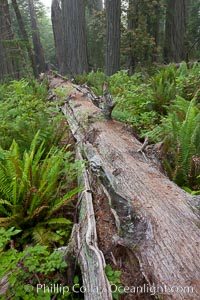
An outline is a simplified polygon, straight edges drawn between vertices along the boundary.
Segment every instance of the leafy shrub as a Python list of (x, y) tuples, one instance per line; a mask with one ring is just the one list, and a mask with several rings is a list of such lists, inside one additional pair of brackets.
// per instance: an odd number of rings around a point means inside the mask
[[(64, 283), (64, 277), (62, 274), (67, 266), (63, 259), (63, 254), (58, 251), (51, 252), (46, 246), (39, 245), (29, 246), (21, 252), (16, 249), (12, 249), (6, 250), (11, 238), (19, 233), (19, 230), (15, 230), (13, 227), (7, 230), (0, 228), (0, 278), (4, 278), (9, 283), (8, 288), (5, 294), (1, 295), (1, 300), (11, 299), (15, 300), (20, 299), (28, 300), (32, 299), (43, 300), (41, 299), (51, 300), (52, 293), (45, 292), (41, 289), (38, 291), (36, 287), (39, 284), (45, 284), (50, 286), (54, 284), (63, 285)], [(58, 299), (62, 299), (62, 297), (58, 295)], [(64, 300), (68, 295), (66, 292)]]
[(117, 102), (116, 106), (113, 112), (113, 116), (120, 121), (123, 121), (133, 126), (137, 132), (142, 135), (147, 131), (153, 128), (158, 121), (158, 114), (154, 111), (152, 111), (152, 98), (151, 91), (145, 84), (137, 86), (133, 85), (131, 89), (125, 89), (123, 93), (120, 98)]
[[(181, 63), (179, 68), (172, 64), (159, 69), (150, 77), (141, 73), (137, 73), (132, 76), (128, 76), (128, 72), (123, 70), (108, 78), (109, 86), (110, 91), (116, 101), (116, 105), (112, 114), (114, 118), (130, 125), (134, 127), (134, 131), (141, 136), (149, 135), (153, 142), (157, 142), (164, 141), (164, 148), (163, 161), (169, 176), (174, 181), (181, 186), (186, 186), (190, 189), (198, 190), (200, 182), (199, 174), (200, 172), (200, 134), (199, 123), (200, 93), (200, 64), (198, 63), (189, 69), (186, 63)], [(93, 88), (100, 79), (96, 80), (96, 76), (100, 78), (99, 74), (92, 72), (89, 77)]]
[(102, 89), (104, 81), (108, 81), (108, 77), (103, 72), (99, 71), (93, 72), (93, 71), (88, 74), (87, 79), (88, 85), (92, 87), (94, 91), (95, 94), (98, 95), (102, 95)]
[(78, 84), (82, 84), (86, 83), (92, 88), (94, 92), (97, 96), (102, 95), (102, 89), (104, 81), (108, 82), (108, 77), (103, 72), (99, 71), (93, 72), (95, 71), (91, 71), (89, 74), (77, 75), (76, 74), (75, 79)]
[(187, 65), (183, 63), (179, 69), (177, 71), (178, 75), (176, 79), (178, 94), (181, 96), (185, 99), (191, 101), (195, 96), (197, 97), (197, 101), (200, 102), (200, 65), (199, 63), (195, 63), (193, 67), (189, 69), (188, 70)]
[(143, 74), (141, 73), (137, 73), (132, 76), (129, 76), (127, 70), (122, 70), (118, 72), (110, 77), (109, 80), (110, 90), (113, 96), (120, 96), (126, 89), (130, 90), (133, 86), (137, 86), (145, 82), (145, 78)]
[(64, 122), (64, 118), (58, 115), (54, 105), (46, 103), (44, 100), (47, 95), (46, 86), (42, 86), (35, 82), (31, 85), (27, 80), (13, 81), (10, 85), (0, 90), (0, 116), (1, 120), (0, 129), (0, 146), (5, 149), (9, 149), (14, 138), (23, 150), (28, 149), (37, 131), (40, 130), (40, 136), (38, 141), (41, 141), (45, 139), (45, 145), (47, 153), (51, 147), (60, 140), (66, 130), (66, 123)]
[[(121, 278), (120, 280), (121, 271), (115, 270), (112, 269), (111, 265), (106, 265), (105, 270), (106, 275), (112, 287), (113, 284), (115, 288), (115, 289), (116, 290), (116, 286), (117, 287), (121, 286)], [(117, 291), (114, 291), (112, 293), (113, 299), (114, 299), (118, 300), (121, 293), (122, 294), (124, 293), (122, 292), (117, 290)]]
[(110, 86), (110, 90), (116, 101), (116, 105), (113, 113), (113, 117), (120, 121), (125, 122), (131, 125), (142, 135), (147, 131), (149, 131), (157, 123), (158, 119), (158, 114), (154, 111), (152, 111), (153, 105), (153, 101), (152, 92), (148, 83), (145, 83), (145, 78), (140, 72), (132, 76), (128, 76), (127, 71), (121, 71), (110, 77), (109, 82)]
[[(80, 162), (75, 162), (72, 154), (68, 149), (70, 145), (61, 148), (61, 140), (63, 133), (66, 138), (66, 120), (57, 114), (56, 104), (46, 102), (47, 92), (46, 86), (41, 86), (36, 82), (29, 82), (25, 80), (13, 82), (9, 85), (0, 86), (0, 115), (1, 119), (0, 130), (0, 265), (0, 279), (4, 278), (10, 284), (6, 294), (1, 295), (1, 299), (36, 299), (40, 300), (55, 297), (52, 293), (44, 293), (42, 289), (38, 292), (35, 286), (40, 283), (48, 285), (54, 284), (65, 285), (65, 278), (62, 274), (66, 267), (60, 252), (51, 252), (51, 249), (67, 243), (73, 225), (69, 217), (73, 208), (71, 204), (80, 188), (74, 188), (74, 183), (80, 168)], [(56, 294), (56, 299), (74, 299), (70, 292), (65, 292), (64, 296)], [(59, 89), (56, 94), (60, 96), (65, 92)]]

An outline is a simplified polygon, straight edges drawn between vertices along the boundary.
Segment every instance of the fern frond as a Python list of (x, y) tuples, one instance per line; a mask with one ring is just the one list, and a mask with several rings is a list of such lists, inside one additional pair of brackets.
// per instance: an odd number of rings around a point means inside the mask
[(72, 197), (78, 193), (79, 192), (83, 190), (84, 189), (79, 187), (77, 188), (76, 188), (72, 190), (64, 196), (56, 201), (55, 202), (52, 206), (52, 207), (48, 213), (47, 216), (49, 217), (51, 216), (57, 211), (61, 208), (63, 207), (72, 201)]
[(188, 108), (185, 119), (181, 125), (178, 132), (179, 154), (179, 156), (177, 162), (176, 161), (177, 166), (181, 166), (177, 170), (179, 171), (175, 173), (174, 181), (175, 180), (178, 184), (181, 179), (184, 183), (183, 179), (188, 185), (189, 175), (189, 174), (191, 167), (192, 156), (196, 154), (196, 146), (193, 139), (194, 133), (197, 129), (198, 124), (197, 121), (197, 109), (195, 105), (195, 100), (192, 100)]
[(9, 217), (1, 217), (0, 220), (0, 226), (4, 227), (8, 227), (13, 226), (17, 228), (18, 228), (19, 224), (18, 224), (17, 220), (21, 220), (20, 219), (22, 220), (23, 216), (19, 213), (14, 215), (13, 215)]
[(69, 220), (65, 218), (53, 218), (45, 222), (44, 223), (44, 224), (51, 225), (58, 225), (56, 224), (65, 225), (71, 225), (74, 223)]
[(48, 209), (50, 207), (46, 205), (42, 205), (44, 206), (37, 207), (32, 213), (29, 209), (28, 213), (28, 217), (24, 219), (26, 220), (24, 221), (28, 221), (36, 217), (39, 218), (39, 216), (43, 211)]
[(36, 244), (44, 245), (48, 245), (54, 241), (56, 241), (58, 236), (57, 234), (45, 228), (40, 225), (41, 226), (36, 226), (33, 231), (32, 234), (33, 239)]

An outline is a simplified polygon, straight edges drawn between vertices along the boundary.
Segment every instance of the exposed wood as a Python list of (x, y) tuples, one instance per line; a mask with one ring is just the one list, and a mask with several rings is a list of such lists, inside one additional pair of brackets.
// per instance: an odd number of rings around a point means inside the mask
[[(199, 204), (199, 198), (194, 198), (181, 189), (160, 172), (150, 159), (146, 160), (138, 151), (142, 145), (129, 133), (125, 131), (123, 125), (114, 121), (105, 122), (97, 118), (88, 123), (88, 116), (92, 114), (100, 114), (101, 110), (93, 105), (89, 100), (77, 93), (72, 100), (68, 99), (62, 109), (67, 116), (69, 124), (89, 163), (91, 172), (100, 179), (103, 186), (110, 198), (120, 222), (119, 238), (115, 238), (115, 242), (125, 246), (137, 256), (141, 270), (149, 284), (163, 288), (164, 296), (160, 288), (157, 293), (165, 299), (197, 300), (200, 294), (200, 222), (196, 208)], [(176, 292), (178, 287), (182, 289), (182, 293)]]
[(98, 107), (101, 107), (103, 103), (103, 101), (101, 97), (97, 97), (90, 88), (86, 85), (81, 85), (83, 86), (75, 86), (75, 88), (77, 91), (82, 93), (84, 97), (86, 97), (91, 100), (93, 104)]
[[(84, 299), (89, 300), (93, 300), (95, 299), (100, 300), (104, 299), (108, 300), (112, 300), (112, 295), (110, 291), (110, 286), (104, 271), (105, 266), (106, 266), (103, 254), (98, 247), (97, 240), (96, 225), (93, 207), (91, 189), (88, 177), (87, 171), (84, 170), (80, 179), (79, 184), (85, 188), (83, 192), (79, 195), (81, 202), (80, 215), (79, 220), (79, 224), (77, 234), (77, 247), (78, 255), (77, 255), (80, 265), (82, 273), (83, 285), (87, 291), (84, 294)], [(80, 161), (83, 159), (79, 150), (77, 150), (77, 157)]]

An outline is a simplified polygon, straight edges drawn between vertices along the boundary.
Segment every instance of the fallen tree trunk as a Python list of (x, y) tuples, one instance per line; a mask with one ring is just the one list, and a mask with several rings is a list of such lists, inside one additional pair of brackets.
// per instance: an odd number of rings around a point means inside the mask
[(92, 174), (100, 180), (111, 202), (120, 222), (119, 237), (113, 237), (113, 245), (120, 244), (130, 249), (138, 259), (141, 271), (150, 286), (154, 286), (157, 294), (167, 299), (186, 300), (190, 299), (197, 300), (200, 294), (200, 223), (195, 205), (195, 198), (185, 192), (163, 175), (154, 164), (140, 153), (141, 145), (131, 134), (124, 129), (123, 125), (117, 122), (103, 120), (100, 109), (96, 107), (87, 99), (78, 93), (66, 102), (62, 108), (64, 114), (66, 114), (72, 131), (89, 163)]
[[(83, 282), (84, 292), (84, 298), (88, 300), (95, 300), (93, 299), (101, 300), (103, 299), (112, 300), (112, 296), (109, 283), (104, 271), (106, 265), (103, 254), (99, 249), (97, 244), (97, 240), (96, 225), (92, 201), (91, 189), (86, 169), (84, 169), (79, 179), (79, 185), (85, 188), (79, 195), (80, 209), (79, 224), (76, 231), (76, 251), (78, 251), (78, 255), (79, 262), (81, 269)], [(77, 149), (77, 159), (83, 160), (79, 149)]]

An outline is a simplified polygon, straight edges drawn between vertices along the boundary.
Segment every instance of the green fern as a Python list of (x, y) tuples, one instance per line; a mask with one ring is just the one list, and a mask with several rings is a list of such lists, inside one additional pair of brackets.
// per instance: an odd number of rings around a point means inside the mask
[(193, 134), (196, 129), (198, 122), (197, 123), (198, 115), (196, 109), (195, 102), (196, 101), (192, 100), (188, 108), (187, 113), (185, 119), (181, 125), (178, 132), (178, 140), (177, 140), (179, 151), (178, 149), (177, 158), (177, 166), (176, 171), (174, 175), (174, 180), (179, 183), (180, 179), (181, 181), (183, 180), (187, 183), (188, 183), (189, 177), (189, 173), (191, 165), (191, 159), (193, 155), (197, 154), (196, 151), (196, 146), (193, 142)]
[(164, 160), (167, 167), (170, 178), (174, 180), (178, 184), (181, 186), (187, 186), (193, 189), (193, 188), (198, 189), (198, 182), (197, 177), (200, 172), (200, 168), (195, 161), (195, 157), (197, 162), (199, 157), (200, 160), (200, 112), (196, 103), (196, 99), (192, 99), (191, 103), (180, 97), (177, 97), (176, 99), (170, 107), (168, 116), (163, 118), (161, 125), (157, 126), (153, 131), (149, 133), (150, 138), (156, 141), (161, 140), (165, 140), (165, 143), (168, 143), (168, 151), (165, 155)]
[(161, 70), (151, 78), (151, 84), (153, 92), (153, 96), (155, 105), (155, 110), (162, 114), (166, 112), (166, 106), (170, 104), (172, 100), (174, 100), (176, 96), (176, 69), (174, 65), (170, 65), (170, 66), (166, 68)]
[[(46, 228), (47, 224), (49, 229), (58, 227), (61, 223), (64, 226), (70, 226), (69, 220), (59, 217), (59, 210), (69, 204), (80, 189), (76, 188), (70, 191), (66, 184), (66, 177), (67, 167), (74, 172), (69, 176), (75, 178), (77, 172), (81, 165), (70, 162), (71, 154), (67, 150), (68, 146), (60, 150), (55, 147), (51, 148), (48, 154), (42, 159), (44, 151), (44, 142), (38, 145), (38, 140), (40, 136), (40, 131), (35, 136), (30, 146), (30, 149), (22, 154), (18, 145), (14, 140), (9, 150), (0, 149), (0, 226), (8, 227), (13, 226), (17, 228), (22, 229), (25, 236), (31, 235), (35, 224), (40, 224)], [(59, 196), (66, 190), (64, 197)], [(65, 188), (63, 189), (64, 184)]]

